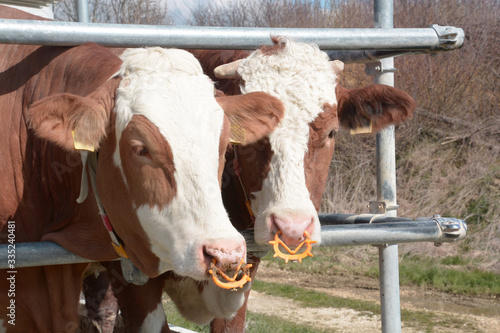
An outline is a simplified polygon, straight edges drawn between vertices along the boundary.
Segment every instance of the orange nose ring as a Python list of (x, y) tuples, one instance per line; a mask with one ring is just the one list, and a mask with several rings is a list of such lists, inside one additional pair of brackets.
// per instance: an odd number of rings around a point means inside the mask
[[(269, 244), (273, 245), (275, 253), (273, 257), (279, 257), (285, 260), (286, 264), (290, 260), (297, 260), (301, 263), (303, 258), (308, 256), (312, 257), (315, 256), (311, 253), (312, 245), (313, 244), (318, 242), (310, 239), (310, 234), (306, 231), (304, 232), (305, 240), (298, 245), (295, 250), (291, 250), (278, 236), (283, 233), (279, 230), (275, 235), (275, 241), (269, 241)], [(307, 244), (307, 247), (304, 252), (297, 254), (298, 250), (305, 244)], [(281, 252), (279, 248), (280, 244), (287, 250), (289, 254), (284, 254), (286, 253)]]
[[(251, 277), (249, 275), (249, 270), (252, 266), (252, 264), (245, 264), (243, 258), (241, 261), (233, 277), (232, 278), (228, 276), (217, 267), (215, 266), (216, 260), (215, 257), (211, 264), (209, 272), (212, 276), (214, 283), (221, 288), (226, 289), (230, 289), (236, 292), (237, 288), (242, 288), (247, 282), (251, 281)], [(236, 280), (241, 271), (243, 275), (240, 280)], [(220, 281), (218, 276), (220, 276), (226, 281)]]

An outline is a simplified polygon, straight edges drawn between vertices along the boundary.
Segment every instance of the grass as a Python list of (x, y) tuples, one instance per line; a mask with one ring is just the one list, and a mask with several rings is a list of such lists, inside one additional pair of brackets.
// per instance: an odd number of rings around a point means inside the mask
[[(459, 294), (471, 294), (475, 295), (482, 294), (500, 296), (500, 275), (492, 272), (485, 272), (461, 263), (459, 259), (452, 257), (444, 259), (440, 261), (430, 258), (422, 258), (413, 256), (406, 260), (402, 261), (400, 265), (400, 280), (402, 285), (411, 284), (435, 288), (444, 291)], [(443, 265), (456, 265), (452, 262), (458, 262), (459, 268), (453, 268)]]
[[(343, 308), (352, 309), (359, 312), (363, 315), (367, 316), (380, 315), (381, 311), (380, 306), (377, 302), (365, 301), (332, 296), (323, 293), (288, 285), (284, 285), (276, 283), (267, 283), (255, 280), (252, 289), (270, 295), (292, 299), (301, 303), (304, 308), (318, 307), (327, 308)], [(413, 327), (418, 327), (424, 332), (433, 332), (436, 326), (442, 327), (461, 328), (467, 327), (472, 333), (476, 329), (462, 319), (452, 318), (424, 311), (416, 311), (401, 309), (401, 319), (404, 326)]]
[(301, 303), (305, 307), (319, 307), (342, 308), (347, 308), (366, 313), (368, 315), (373, 315), (380, 314), (380, 306), (374, 302), (363, 301), (346, 298), (332, 296), (322, 293), (306, 289), (293, 286), (274, 283), (267, 283), (255, 280), (252, 287), (253, 290), (275, 296), (290, 298)]
[[(297, 287), (273, 283), (267, 283), (256, 280), (254, 280), (253, 290), (270, 295), (291, 299), (300, 303), (305, 308), (317, 307), (337, 309), (346, 308), (360, 312), (360, 315), (367, 316), (380, 315), (380, 306), (377, 302), (362, 301), (345, 298), (330, 296), (326, 294)], [(336, 332), (331, 328), (323, 330), (310, 327), (304, 324), (297, 324), (290, 320), (286, 320), (279, 317), (248, 312), (247, 315), (247, 333), (265, 333), (269, 332), (280, 333), (315, 333)], [(460, 319), (446, 317), (423, 311), (412, 311), (403, 309), (401, 312), (401, 319), (404, 327), (418, 327), (423, 332), (433, 332), (436, 327), (462, 328), (467, 327), (471, 333), (476, 330), (468, 323)], [(203, 326), (199, 326), (184, 319), (177, 311), (173, 303), (166, 301), (164, 305), (169, 323), (201, 333), (208, 333), (210, 330), (208, 325)]]
[(335, 332), (330, 329), (326, 330), (315, 329), (305, 325), (301, 325), (295, 324), (289, 320), (284, 320), (280, 318), (273, 316), (265, 315), (248, 312), (247, 315), (247, 326), (246, 333), (266, 333), (270, 332), (277, 333), (318, 333)]
[[(479, 293), (498, 294), (500, 286), (500, 275), (482, 272), (475, 269), (467, 271), (471, 263), (458, 256), (450, 256), (439, 260), (430, 258), (420, 258), (416, 256), (409, 256), (402, 259), (400, 266), (400, 279), (402, 285), (408, 284), (419, 285), (457, 293)], [(291, 299), (300, 304), (303, 308), (314, 308), (351, 309), (357, 311), (362, 316), (379, 316), (381, 312), (379, 303), (374, 301), (368, 301), (337, 297), (304, 288), (283, 284), (262, 282), (257, 279), (253, 283), (253, 290), (268, 295)], [(326, 272), (333, 269), (344, 271), (348, 270), (355, 275), (366, 274), (378, 278), (378, 261), (366, 258), (362, 268), (353, 268), (348, 264), (344, 264), (337, 256), (339, 248), (320, 248), (315, 251), (315, 260), (304, 260), (302, 265), (282, 265), (279, 261), (273, 260), (273, 264), (281, 266), (288, 270), (297, 271), (306, 271), (310, 270)], [(437, 327), (454, 328), (471, 332), (478, 331), (471, 323), (457, 317), (451, 317), (426, 311), (417, 311), (401, 309), (402, 327), (417, 327), (423, 332), (434, 332)], [(247, 332), (252, 333), (277, 332), (289, 332), (318, 333), (326, 332), (277, 317), (247, 312)], [(185, 320), (177, 311), (171, 302), (165, 302), (165, 308), (170, 323), (198, 332), (203, 333), (210, 331), (208, 326), (199, 326)], [(265, 260), (270, 260), (268, 255)]]
[[(352, 272), (352, 267), (343, 263), (341, 259), (337, 257), (340, 252), (339, 248), (331, 247), (322, 247), (313, 249), (312, 253), (314, 254), (314, 258), (305, 258), (302, 263), (294, 262), (290, 262), (286, 263), (282, 260), (274, 259), (271, 251), (262, 259), (268, 262), (272, 265), (291, 272), (306, 272), (312, 274), (324, 274), (333, 270), (338, 271), (348, 270)], [(348, 249), (352, 247), (344, 247)]]
[[(500, 296), (500, 274), (483, 271), (477, 268), (472, 260), (467, 260), (460, 256), (451, 256), (439, 259), (414, 255), (401, 257), (399, 268), (400, 272), (400, 285), (415, 285), (457, 294), (484, 295)], [(351, 252), (346, 246), (342, 248), (323, 248), (315, 249), (313, 258), (305, 260), (301, 264), (291, 263), (286, 264), (282, 261), (272, 259), (272, 255), (268, 254), (264, 259), (273, 265), (290, 272), (305, 272), (313, 274), (337, 274), (345, 272), (352, 274), (369, 276), (375, 278), (379, 277), (378, 261), (375, 251), (363, 258), (356, 258), (357, 263), (353, 265), (351, 262), (344, 263), (342, 251)]]
[[(288, 320), (285, 320), (275, 316), (266, 315), (247, 312), (247, 326), (246, 333), (266, 333), (270, 332), (277, 333), (321, 333), (332, 332), (332, 330), (324, 330), (312, 328), (306, 325), (302, 325), (296, 324)], [(209, 325), (200, 326), (188, 321), (181, 316), (172, 302), (168, 301), (164, 303), (164, 309), (167, 314), (168, 322), (177, 326), (185, 328), (196, 332), (205, 333), (209, 333), (210, 331)]]
[[(500, 296), (500, 275), (492, 272), (485, 272), (473, 267), (473, 263), (468, 263), (458, 256), (452, 256), (439, 260), (433, 258), (413, 256), (410, 256), (403, 259), (400, 263), (399, 268), (401, 285), (415, 285), (428, 288), (433, 288), (442, 291), (457, 294)], [(367, 275), (378, 278), (379, 274), (378, 267), (373, 266), (368, 270)]]

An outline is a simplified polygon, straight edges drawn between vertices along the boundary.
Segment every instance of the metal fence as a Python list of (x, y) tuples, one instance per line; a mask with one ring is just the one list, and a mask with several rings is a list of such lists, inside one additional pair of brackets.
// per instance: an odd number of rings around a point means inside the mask
[[(380, 214), (320, 214), (322, 247), (339, 246), (389, 244), (416, 242), (433, 242), (437, 244), (456, 241), (465, 238), (467, 230), (464, 221), (453, 218), (444, 218), (437, 216), (416, 219), (406, 218), (390, 218)], [(53, 242), (45, 241), (41, 242), (16, 243), (16, 268), (77, 263), (94, 262), (74, 254)], [(253, 238), (253, 233), (242, 232), (247, 242), (247, 251), (252, 252), (266, 252), (272, 249), (271, 245), (258, 245)], [(8, 269), (8, 244), (0, 244), (0, 269)]]

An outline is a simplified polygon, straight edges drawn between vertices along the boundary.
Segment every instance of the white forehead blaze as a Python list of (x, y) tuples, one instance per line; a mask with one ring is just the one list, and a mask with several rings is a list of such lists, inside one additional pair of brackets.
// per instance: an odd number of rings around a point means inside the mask
[[(172, 149), (176, 168), (183, 163), (193, 164), (190, 152), (197, 149), (217, 152), (223, 119), (223, 111), (217, 103), (214, 97), (214, 86), (210, 79), (205, 75), (198, 61), (188, 52), (176, 49), (151, 48), (147, 49), (127, 49), (122, 56), (123, 63), (120, 70), (117, 74), (122, 80), (117, 91), (116, 104), (116, 125), (117, 145), (120, 139), (121, 134), (131, 119), (133, 115), (143, 115), (152, 123), (157, 126), (160, 132), (168, 142)], [(212, 154), (206, 164), (217, 166), (218, 154)], [(114, 155), (115, 164), (121, 168), (118, 146)], [(181, 161), (177, 162), (180, 157)]]
[(264, 91), (278, 98), (285, 104), (285, 115), (272, 135), (289, 130), (306, 132), (307, 124), (315, 119), (323, 110), (324, 103), (337, 104), (335, 93), (335, 89), (337, 77), (332, 68), (327, 54), (319, 50), (318, 45), (293, 42), (283, 38), (279, 39), (285, 46), (275, 54), (266, 55), (258, 51), (253, 52), (250, 56), (243, 60), (238, 68), (238, 72), (245, 83), (241, 90), (245, 93), (257, 91)]
[(223, 111), (215, 99), (213, 82), (204, 74), (198, 61), (188, 52), (174, 49), (150, 48), (152, 49), (129, 49), (122, 54), (123, 65), (118, 74), (122, 79), (116, 96), (116, 127), (117, 145), (113, 156), (114, 162), (122, 172), (123, 180), (128, 184), (122, 168), (119, 146), (120, 137), (133, 115), (142, 115), (158, 128), (172, 150), (175, 172), (176, 194), (166, 207), (143, 205), (135, 208), (142, 227), (148, 236), (152, 252), (160, 259), (159, 272), (173, 269), (179, 274), (201, 279), (198, 250), (200, 242), (209, 242), (211, 238), (220, 237), (234, 238), (239, 235), (231, 225), (223, 206), (218, 180), (219, 144), (223, 123)]
[(309, 125), (324, 109), (324, 104), (337, 105), (335, 90), (337, 78), (326, 53), (320, 51), (316, 45), (294, 42), (283, 38), (279, 41), (284, 44), (282, 49), (273, 54), (263, 54), (259, 51), (255, 51), (248, 57), (242, 61), (238, 68), (238, 72), (245, 84), (241, 87), (242, 93), (247, 93), (255, 91), (263, 91), (277, 97), (283, 102), (285, 109), (285, 114), (279, 125), (269, 136), (273, 156), (270, 165), (270, 170), (263, 183), (262, 190), (255, 193), (255, 198), (252, 202), (252, 207), (257, 215), (255, 233), (257, 242), (264, 243), (268, 240), (268, 232), (264, 224), (266, 218), (273, 214), (310, 214), (317, 216), (306, 186), (304, 166), (304, 157), (309, 139)]

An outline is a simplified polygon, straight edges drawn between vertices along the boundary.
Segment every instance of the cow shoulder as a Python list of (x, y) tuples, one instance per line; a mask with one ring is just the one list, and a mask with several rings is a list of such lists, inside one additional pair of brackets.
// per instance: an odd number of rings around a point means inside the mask
[(224, 111), (230, 122), (233, 128), (237, 127), (245, 130), (245, 141), (249, 144), (255, 142), (271, 133), (276, 127), (284, 115), (284, 107), (282, 101), (266, 93), (260, 92), (247, 93), (249, 94), (230, 96), (220, 96), (216, 97), (217, 101)]
[(348, 129), (354, 129), (367, 126), (372, 122), (372, 130), (375, 132), (389, 125), (396, 124), (401, 122), (411, 117), (416, 106), (414, 99), (404, 91), (388, 86), (380, 84), (375, 84), (364, 88), (356, 89), (347, 89), (337, 84), (336, 92), (338, 104), (338, 113), (341, 126)]

